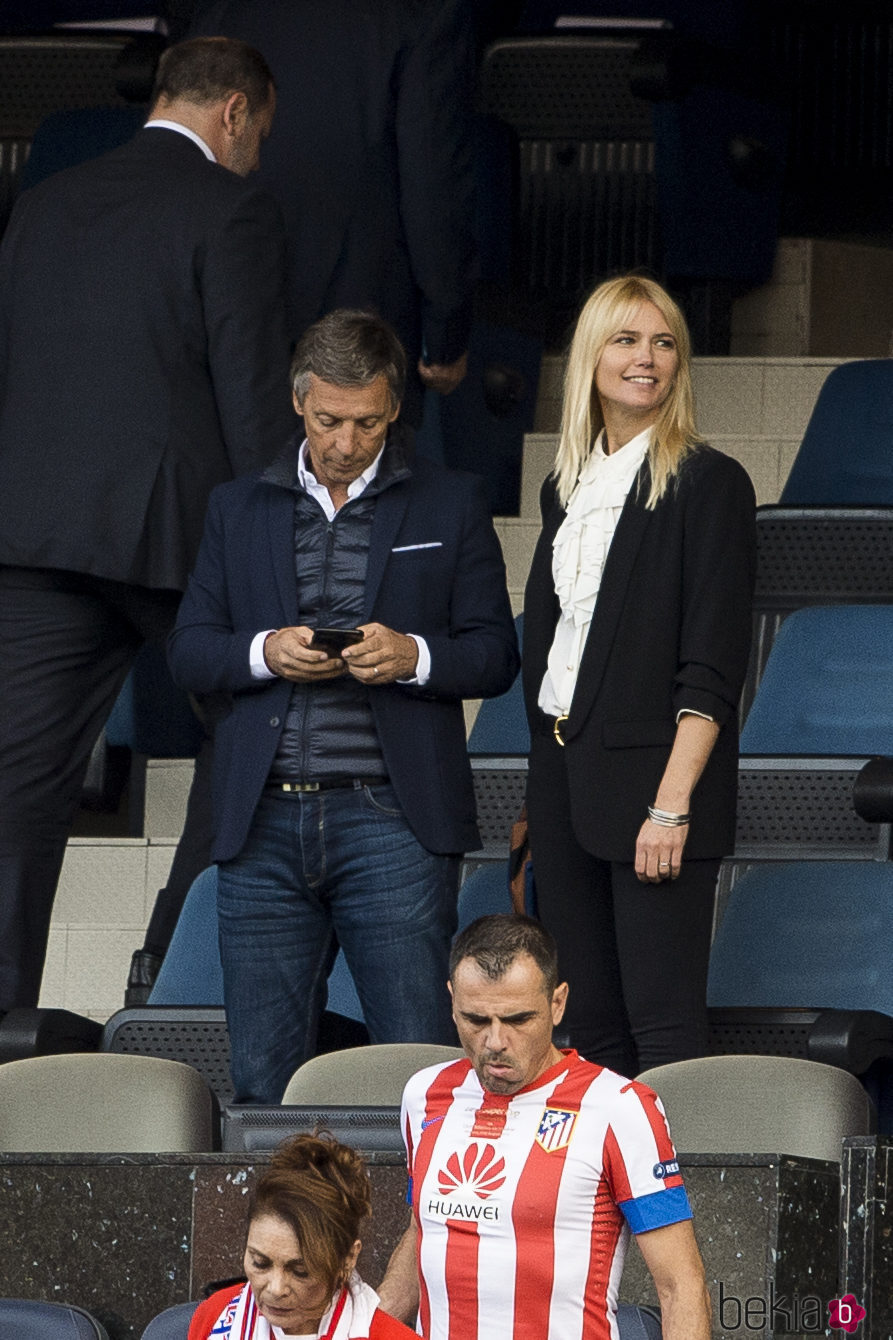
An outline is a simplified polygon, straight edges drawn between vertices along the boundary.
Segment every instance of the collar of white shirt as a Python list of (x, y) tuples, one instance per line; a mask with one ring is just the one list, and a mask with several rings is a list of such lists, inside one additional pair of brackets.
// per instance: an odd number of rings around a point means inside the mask
[(215, 155), (203, 139), (196, 133), (181, 123), (161, 118), (156, 118), (146, 122), (144, 128), (162, 128), (172, 130), (185, 136), (194, 142), (202, 151), (209, 161), (217, 162)]
[[(308, 442), (306, 437), (301, 445), (298, 455), (297, 480), (300, 487), (320, 503), (330, 521), (335, 516), (335, 508), (328, 490), (325, 485), (320, 484), (313, 472), (312, 468)], [(361, 495), (377, 475), (384, 450), (384, 444), (380, 451), (364, 472), (350, 483), (347, 490), (348, 501)]]

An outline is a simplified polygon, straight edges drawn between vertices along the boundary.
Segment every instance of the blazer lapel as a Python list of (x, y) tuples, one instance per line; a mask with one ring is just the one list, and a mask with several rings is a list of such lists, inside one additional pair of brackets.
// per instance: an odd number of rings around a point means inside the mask
[(640, 498), (646, 498), (650, 488), (650, 470), (646, 459), (642, 466), (624, 504), (607, 556), (601, 583), (580, 666), (568, 721), (563, 732), (566, 739), (577, 733), (583, 726), (600, 688), (625, 600), (635, 560), (649, 521), (649, 514)]
[(370, 540), (364, 598), (363, 621), (369, 623), (392, 548), (409, 503), (409, 489), (402, 480), (386, 488), (377, 498)]

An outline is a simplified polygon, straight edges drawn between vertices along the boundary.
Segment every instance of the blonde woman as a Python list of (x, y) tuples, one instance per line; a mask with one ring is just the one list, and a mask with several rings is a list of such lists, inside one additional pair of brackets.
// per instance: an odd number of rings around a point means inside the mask
[(706, 976), (715, 883), (720, 858), (733, 847), (737, 767), (736, 708), (749, 654), (755, 551), (753, 488), (741, 465), (700, 441), (694, 427), (688, 332), (681, 311), (666, 292), (652, 280), (629, 276), (605, 282), (592, 294), (581, 313), (569, 354), (560, 442), (555, 467), (541, 490), (542, 526), (525, 597), (524, 686), (532, 739), (528, 796), (530, 836), (540, 916), (557, 940), (562, 974), (571, 985), (566, 1022), (571, 1042), (585, 1057), (626, 1074), (704, 1052), (706, 1041)]

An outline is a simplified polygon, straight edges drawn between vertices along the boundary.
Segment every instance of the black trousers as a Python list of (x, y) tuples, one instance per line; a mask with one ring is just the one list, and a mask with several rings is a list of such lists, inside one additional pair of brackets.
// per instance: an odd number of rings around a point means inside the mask
[[(47, 569), (0, 567), (0, 1011), (37, 1004), (54, 897), (70, 828), (78, 806), (88, 759), (136, 654), (143, 641), (163, 643), (173, 625), (181, 593), (151, 590), (86, 575)], [(187, 859), (190, 842), (188, 835), (181, 866), (204, 868), (208, 850)]]
[(571, 1044), (590, 1060), (631, 1076), (649, 1067), (705, 1054), (707, 1038), (706, 985), (718, 860), (684, 860), (678, 880), (654, 885), (637, 881), (632, 851), (629, 863), (602, 860), (582, 848), (571, 827), (569, 790), (563, 749), (551, 735), (533, 735), (528, 788), (529, 831), (539, 915), (558, 943), (560, 975), (571, 985), (564, 1025)]

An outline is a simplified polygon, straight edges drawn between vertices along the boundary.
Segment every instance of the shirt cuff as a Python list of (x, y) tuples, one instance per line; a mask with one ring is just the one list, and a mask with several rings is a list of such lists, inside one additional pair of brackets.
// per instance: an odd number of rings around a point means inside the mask
[(677, 727), (683, 716), (690, 715), (715, 723), (715, 718), (708, 714), (687, 708), (683, 708), (678, 711), (676, 717), (676, 723)]
[(415, 675), (411, 678), (397, 680), (398, 683), (423, 687), (430, 677), (431, 663), (430, 651), (425, 640), (420, 635), (408, 634), (416, 643), (418, 650), (418, 657)]
[(266, 680), (276, 678), (275, 672), (271, 671), (264, 658), (263, 651), (264, 643), (269, 634), (279, 630), (269, 629), (257, 633), (251, 642), (249, 656), (251, 675), (255, 680)]

